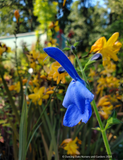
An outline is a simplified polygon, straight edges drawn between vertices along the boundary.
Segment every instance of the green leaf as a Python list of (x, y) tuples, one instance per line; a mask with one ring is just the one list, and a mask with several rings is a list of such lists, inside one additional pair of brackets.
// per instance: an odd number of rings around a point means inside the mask
[(57, 98), (62, 101), (64, 97), (62, 97), (64, 96), (60, 94), (56, 94)]
[(79, 45), (80, 42), (75, 42), (73, 46), (75, 47)]
[(71, 49), (67, 47), (62, 50), (64, 51), (69, 51)]
[(112, 117), (110, 117), (107, 121), (107, 123), (105, 127), (105, 130), (109, 129), (112, 125), (122, 123), (121, 121), (116, 118)]
[(100, 131), (102, 130), (98, 127), (96, 128), (91, 128), (94, 130)]
[(65, 41), (66, 46), (70, 46), (69, 41)]
[(11, 125), (8, 123), (2, 125), (3, 127), (7, 127), (11, 128)]
[(8, 120), (0, 120), (0, 124), (5, 124), (7, 121)]

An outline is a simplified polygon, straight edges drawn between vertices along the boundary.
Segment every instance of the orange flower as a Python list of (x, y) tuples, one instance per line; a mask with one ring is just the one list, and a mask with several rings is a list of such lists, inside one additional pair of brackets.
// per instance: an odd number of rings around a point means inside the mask
[(14, 14), (17, 22), (18, 24), (18, 20), (20, 16), (19, 14), (19, 10), (15, 10)]

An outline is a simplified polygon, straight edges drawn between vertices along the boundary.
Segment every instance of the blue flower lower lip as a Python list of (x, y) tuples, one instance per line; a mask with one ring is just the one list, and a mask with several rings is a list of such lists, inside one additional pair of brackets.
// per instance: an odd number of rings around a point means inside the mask
[(82, 122), (87, 123), (87, 122), (91, 116), (92, 112), (91, 106), (90, 103), (93, 100), (94, 96), (81, 82), (72, 80), (68, 87), (66, 94), (63, 101), (63, 106), (68, 109), (67, 110), (64, 117), (63, 124), (66, 126), (73, 127), (71, 126), (77, 125), (82, 119)]

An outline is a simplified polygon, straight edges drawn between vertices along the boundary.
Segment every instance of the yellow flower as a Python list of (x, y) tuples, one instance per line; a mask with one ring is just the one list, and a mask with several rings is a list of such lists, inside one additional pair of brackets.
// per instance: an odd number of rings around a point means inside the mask
[(105, 37), (101, 37), (101, 38), (97, 40), (91, 48), (90, 53), (93, 52), (98, 52), (98, 53), (100, 52), (103, 56), (103, 64), (104, 66), (109, 64), (110, 62), (111, 57), (114, 61), (117, 61), (118, 59), (117, 54), (116, 56), (117, 53), (120, 49), (122, 45), (121, 43), (117, 41), (118, 37), (119, 37), (119, 33), (117, 32), (115, 33), (110, 37), (108, 41), (107, 42)]
[(0, 47), (0, 54), (1, 56), (4, 51), (5, 53), (5, 48)]
[(36, 88), (34, 89), (34, 93), (29, 95), (28, 98), (33, 100), (31, 101), (35, 103), (35, 104), (38, 103), (40, 105), (42, 105), (42, 99), (48, 99), (49, 97), (49, 95), (48, 94), (43, 91), (45, 91), (45, 87), (41, 87), (39, 90)]
[(13, 90), (17, 91), (18, 94), (20, 91), (20, 82), (18, 82), (13, 85), (9, 86), (9, 90), (12, 91)]
[(105, 97), (101, 97), (97, 105), (97, 107), (109, 105), (111, 105), (111, 104), (108, 100), (107, 96), (103, 96)]
[(50, 46), (55, 47), (58, 45), (57, 40), (57, 39), (50, 38), (50, 40), (47, 45), (48, 47), (52, 47)]
[(56, 87), (52, 86), (54, 87), (49, 86), (46, 90), (46, 93), (49, 94), (53, 94), (54, 92), (54, 88)]
[(61, 146), (63, 146), (63, 149), (67, 151), (67, 154), (74, 155), (79, 155), (80, 153), (77, 149), (79, 148), (76, 143), (78, 141), (79, 144), (81, 144), (81, 141), (76, 137), (74, 140), (70, 139), (66, 139), (62, 142)]
[(96, 74), (94, 70), (91, 69), (93, 68), (90, 68), (90, 72), (88, 76), (94, 78), (92, 77), (96, 76)]
[(51, 22), (48, 28), (52, 29), (53, 27), (56, 32), (60, 31), (59, 30), (58, 21), (54, 22), (56, 23), (52, 22)]
[(99, 113), (104, 119), (108, 119), (111, 114), (113, 109), (113, 105), (106, 107), (102, 107), (101, 111), (99, 111)]
[(56, 80), (58, 85), (61, 80), (62, 83), (66, 83), (65, 77), (68, 75), (66, 72), (59, 74), (58, 69), (60, 66), (60, 64), (56, 61), (57, 62), (53, 62), (51, 65), (50, 69), (46, 66), (44, 66), (44, 69), (47, 73), (48, 74), (48, 78), (50, 79), (54, 78), (53, 79), (55, 82)]
[(97, 105), (97, 106), (99, 110), (99, 114), (105, 119), (108, 119), (109, 115), (111, 115), (113, 109), (113, 105), (111, 103), (108, 98), (108, 96), (105, 96), (101, 98), (100, 99)]
[(47, 56), (47, 54), (45, 53), (39, 53), (41, 52), (34, 50), (36, 49), (34, 49), (30, 51), (28, 55), (27, 53), (27, 57), (29, 61), (31, 64), (30, 63), (31, 68), (35, 68), (37, 65), (37, 63), (40, 63), (42, 65), (45, 63), (47, 63), (46, 59), (44, 62), (44, 60)]
[(118, 88), (120, 84), (120, 79), (119, 81), (116, 77), (110, 76), (108, 76), (105, 78), (106, 82), (106, 86), (109, 88)]
[(102, 97), (102, 95), (103, 89), (106, 88), (114, 88), (114, 89), (119, 87), (120, 84), (120, 80), (115, 77), (108, 75), (110, 76), (105, 77), (101, 76), (98, 80), (97, 82), (98, 82), (97, 88), (97, 92), (95, 93), (99, 94), (99, 92)]
[(11, 48), (6, 46), (4, 43), (0, 43), (0, 54), (1, 56), (3, 52), (11, 52)]
[(23, 84), (27, 83), (28, 80), (26, 79), (24, 79), (22, 80)]
[(106, 86), (106, 81), (104, 77), (102, 76), (98, 79), (97, 83), (98, 82), (96, 95), (97, 94), (101, 93), (100, 94), (100, 95), (102, 98), (103, 90)]
[(115, 71), (116, 70), (116, 66), (112, 61), (111, 63), (106, 66), (105, 65), (105, 70), (104, 70), (100, 73), (106, 75)]
[(9, 90), (11, 91), (14, 90), (15, 86), (14, 85), (10, 85), (12, 86), (9, 86)]
[(64, 93), (63, 92), (63, 89), (59, 89), (58, 92), (60, 94)]
[(14, 84), (14, 90), (16, 90), (18, 94), (20, 91), (20, 82), (16, 82), (18, 83)]

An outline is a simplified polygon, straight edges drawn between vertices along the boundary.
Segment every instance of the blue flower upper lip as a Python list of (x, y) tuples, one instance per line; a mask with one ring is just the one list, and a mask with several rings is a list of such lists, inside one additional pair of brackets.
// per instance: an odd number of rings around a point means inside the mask
[(49, 47), (42, 49), (51, 57), (60, 63), (63, 67), (68, 73), (72, 78), (76, 80), (79, 79), (83, 81), (83, 84), (85, 84), (85, 83), (80, 77), (76, 71), (74, 67), (70, 61), (64, 53), (59, 49), (55, 47)]

